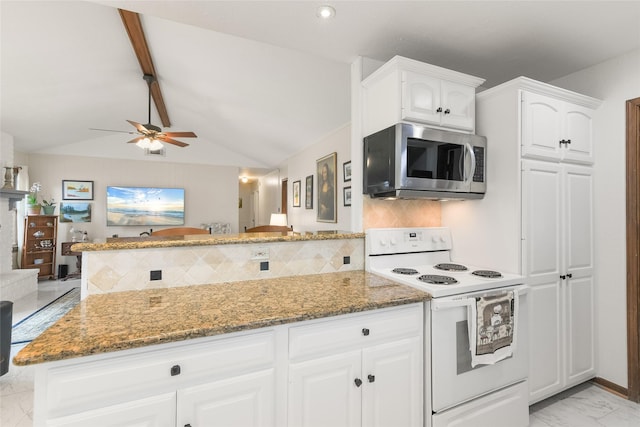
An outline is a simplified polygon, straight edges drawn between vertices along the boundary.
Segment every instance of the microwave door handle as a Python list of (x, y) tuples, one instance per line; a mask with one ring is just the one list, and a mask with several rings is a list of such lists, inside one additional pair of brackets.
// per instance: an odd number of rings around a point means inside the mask
[[(470, 143), (466, 143), (466, 146), (471, 158), (471, 165), (470, 172), (465, 178), (465, 183), (470, 186), (471, 184), (476, 167), (476, 157), (472, 147)], [(466, 171), (465, 169), (465, 173), (466, 175)]]

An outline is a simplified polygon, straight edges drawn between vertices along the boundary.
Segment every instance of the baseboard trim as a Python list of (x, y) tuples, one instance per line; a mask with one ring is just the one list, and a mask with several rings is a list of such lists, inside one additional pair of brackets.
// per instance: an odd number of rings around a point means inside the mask
[(591, 381), (601, 387), (617, 395), (626, 399), (629, 399), (628, 389), (605, 379), (598, 377), (594, 377)]

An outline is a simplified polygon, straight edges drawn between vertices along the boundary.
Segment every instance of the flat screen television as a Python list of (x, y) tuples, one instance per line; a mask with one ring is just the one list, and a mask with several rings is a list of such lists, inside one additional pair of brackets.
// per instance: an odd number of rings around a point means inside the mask
[(107, 186), (107, 226), (162, 226), (166, 225), (175, 226), (184, 225), (184, 188), (178, 188), (129, 187)]

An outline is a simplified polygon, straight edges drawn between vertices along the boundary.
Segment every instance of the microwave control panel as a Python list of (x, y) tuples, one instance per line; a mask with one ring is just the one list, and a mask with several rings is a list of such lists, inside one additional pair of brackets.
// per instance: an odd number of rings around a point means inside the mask
[(485, 147), (474, 146), (473, 149), (476, 161), (476, 164), (473, 177), (473, 182), (485, 182), (485, 167), (484, 169)]

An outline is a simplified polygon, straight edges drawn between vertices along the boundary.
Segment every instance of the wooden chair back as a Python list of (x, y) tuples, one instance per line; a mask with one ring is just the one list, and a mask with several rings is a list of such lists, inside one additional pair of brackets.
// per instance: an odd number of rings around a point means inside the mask
[(268, 225), (264, 225), (262, 226), (258, 226), (246, 229), (245, 231), (246, 233), (259, 232), (288, 232), (293, 231), (293, 227), (284, 226)]
[(172, 236), (183, 235), (206, 234), (210, 234), (210, 230), (206, 229), (191, 227), (174, 227), (176, 228), (171, 228), (159, 230), (152, 231), (150, 236)]

